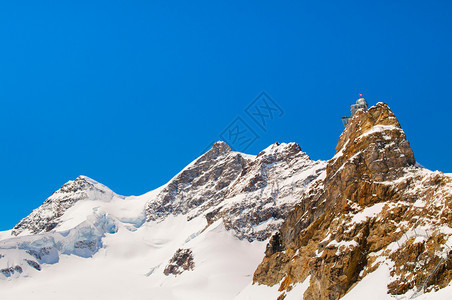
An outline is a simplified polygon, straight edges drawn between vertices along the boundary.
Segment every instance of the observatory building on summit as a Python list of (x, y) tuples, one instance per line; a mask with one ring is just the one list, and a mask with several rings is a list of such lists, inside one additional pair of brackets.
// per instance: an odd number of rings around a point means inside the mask
[(350, 117), (342, 117), (342, 122), (345, 127), (348, 125), (349, 121), (359, 109), (367, 110), (368, 106), (368, 104), (364, 97), (363, 99), (363, 94), (359, 94), (359, 98), (356, 102), (356, 104), (351, 105), (351, 113)]

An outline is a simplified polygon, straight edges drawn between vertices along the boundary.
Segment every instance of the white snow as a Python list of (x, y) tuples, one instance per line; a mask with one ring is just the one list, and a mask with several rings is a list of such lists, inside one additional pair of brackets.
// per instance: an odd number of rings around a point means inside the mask
[(10, 238), (11, 236), (11, 231), (13, 230), (9, 230), (5, 231), (0, 231), (0, 241), (4, 239)]
[(397, 130), (398, 131), (403, 131), (402, 129), (396, 126), (392, 125), (376, 125), (362, 134), (357, 138), (358, 141), (363, 138), (367, 136), (371, 135), (378, 132), (379, 134), (380, 132), (385, 140), (390, 140), (391, 138), (390, 136), (385, 133), (385, 131)]
[(355, 300), (360, 299), (373, 300), (394, 299), (389, 295), (387, 293), (387, 289), (388, 279), (390, 278), (389, 269), (386, 264), (381, 264), (376, 271), (369, 274), (365, 277), (350, 291), (341, 299), (346, 300)]
[[(294, 205), (314, 183), (325, 178), (325, 162), (313, 162), (305, 158), (288, 167), (284, 161), (275, 170), (266, 165), (267, 186), (254, 191), (242, 192), (248, 182), (235, 181), (230, 194), (220, 203), (209, 208), (197, 207), (186, 213), (175, 215), (170, 213), (157, 221), (145, 222), (147, 204), (155, 199), (167, 185), (143, 195), (125, 197), (116, 194), (107, 187), (87, 177), (81, 176), (95, 187), (87, 192), (87, 197), (80, 198), (58, 218), (58, 226), (50, 232), (31, 235), (26, 231), (15, 237), (11, 237), (11, 230), (0, 232), (0, 270), (20, 266), (22, 270), (6, 276), (0, 272), (0, 299), (70, 299), (275, 299), (283, 293), (278, 291), (279, 283), (271, 287), (252, 283), (253, 274), (263, 257), (267, 241), (249, 241), (245, 238), (239, 239), (233, 230), (226, 230), (222, 218), (208, 226), (205, 215), (217, 209), (224, 212), (232, 208), (239, 208), (240, 213), (230, 218), (234, 221), (254, 212), (256, 206), (261, 205), (260, 209)], [(361, 280), (343, 299), (395, 299), (387, 294), (387, 285), (391, 279), (387, 261), (380, 255), (376, 262), (381, 263), (378, 269)], [(195, 268), (178, 275), (164, 276), (163, 271), (178, 248), (192, 250)], [(351, 217), (351, 224), (358, 223), (377, 216), (384, 208), (395, 204), (378, 203), (363, 209)], [(244, 232), (259, 232), (277, 228), (284, 220), (272, 217), (254, 226), (243, 225)], [(403, 243), (409, 238), (415, 237), (415, 242), (422, 242), (430, 229), (426, 226), (408, 230), (397, 243)], [(301, 299), (310, 282), (309, 276), (303, 283), (295, 284), (285, 299)], [(422, 295), (417, 299), (451, 299), (452, 285), (435, 293)], [(275, 155), (292, 144), (275, 144), (265, 149), (261, 157), (245, 156), (249, 159), (260, 159), (265, 155)], [(335, 246), (338, 252), (346, 248), (358, 246), (356, 241), (341, 241), (331, 240), (326, 247)], [(417, 168), (401, 179), (423, 172), (429, 176), (435, 176), (435, 172)], [(419, 200), (412, 204), (401, 201), (396, 205), (411, 205), (416, 208), (425, 208), (425, 201)], [(41, 211), (41, 217), (52, 217), (54, 206)], [(40, 262), (41, 271), (36, 270), (27, 260)], [(250, 171), (250, 177), (259, 174), (261, 164)], [(440, 232), (451, 235), (452, 229), (444, 225)], [(399, 246), (395, 241), (385, 249), (396, 250)], [(374, 129), (382, 132), (395, 129), (390, 126)], [(43, 256), (38, 259), (35, 254), (44, 248)], [(54, 198), (63, 199), (68, 195), (54, 194)], [(330, 241), (330, 233), (322, 242)], [(195, 160), (183, 170), (196, 164)], [(409, 294), (397, 297), (404, 300)], [(448, 238), (448, 245), (452, 246), (452, 239)], [(412, 189), (422, 188), (421, 183)], [(334, 159), (342, 155), (340, 150)], [(353, 209), (360, 208), (356, 203)], [(277, 197), (271, 198), (277, 192)]]
[[(278, 298), (283, 292), (278, 291), (280, 284), (275, 285), (270, 287), (265, 285), (257, 284), (253, 284), (249, 283), (233, 300), (249, 300), (260, 299), (264, 300), (268, 299), (274, 300)], [(286, 295), (285, 300), (295, 300), (302, 299), (303, 294), (309, 286), (311, 276), (308, 276), (303, 283), (299, 283), (295, 284), (289, 292), (285, 292)]]
[(374, 217), (379, 214), (385, 205), (387, 203), (377, 203), (372, 206), (364, 208), (361, 212), (359, 212), (352, 217), (351, 223), (359, 223), (364, 222), (367, 218), (371, 218)]
[[(226, 230), (221, 221), (214, 223), (205, 231), (186, 242), (187, 238), (207, 226), (204, 218), (198, 218), (188, 222), (184, 216), (169, 216), (165, 221), (158, 223), (154, 222), (146, 223), (135, 231), (131, 231), (121, 225), (116, 233), (107, 234), (103, 240), (103, 247), (92, 257), (85, 258), (75, 255), (61, 255), (58, 264), (43, 264), (43, 271), (34, 271), (31, 277), (20, 277), (13, 280), (0, 280), (0, 299), (57, 299), (64, 295), (64, 299), (150, 299), (171, 299), (231, 299), (237, 294), (251, 281), (253, 272), (263, 258), (266, 242), (249, 242), (245, 240), (238, 240), (231, 232)], [(178, 248), (190, 248), (193, 252), (195, 267), (193, 271), (187, 271), (178, 276), (164, 276), (163, 270), (169, 260)], [(151, 269), (155, 270), (149, 275)]]
[(252, 284), (251, 282), (233, 299), (236, 300), (249, 300), (260, 299), (264, 300), (269, 299), (277, 299), (281, 292), (278, 291), (279, 285), (279, 284), (270, 287), (265, 285), (257, 284)]
[[(404, 295), (396, 296), (392, 296), (387, 293), (387, 286), (390, 282), (390, 272), (388, 264), (384, 262), (376, 270), (365, 277), (342, 298), (344, 300), (361, 300), (359, 299), (374, 300), (394, 299), (407, 300), (412, 298), (410, 297), (414, 294), (415, 290), (411, 290)], [(415, 299), (420, 300), (450, 300), (452, 293), (452, 283), (449, 286), (438, 291), (418, 295)]]

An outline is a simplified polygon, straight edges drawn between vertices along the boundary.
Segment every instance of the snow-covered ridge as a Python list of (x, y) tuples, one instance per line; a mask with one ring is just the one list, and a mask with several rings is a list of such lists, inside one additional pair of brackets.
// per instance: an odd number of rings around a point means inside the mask
[[(281, 219), (296, 202), (296, 197), (300, 196), (310, 183), (321, 177), (325, 167), (325, 162), (312, 162), (296, 143), (274, 143), (255, 156), (234, 152), (225, 142), (216, 142), (211, 149), (191, 163), (175, 176), (166, 184), (154, 192), (139, 196), (124, 197), (115, 193), (104, 185), (86, 176), (80, 176), (76, 179), (65, 184), (29, 215), (18, 223), (12, 230), (13, 236), (71, 229), (85, 220), (95, 208), (100, 208), (112, 214), (121, 221), (138, 227), (145, 221), (160, 221), (170, 214), (174, 215), (183, 214), (189, 219), (202, 215), (213, 221), (219, 217), (226, 218), (229, 222), (232, 216), (238, 223), (249, 224), (242, 219), (258, 211), (266, 211), (265, 217), (255, 217), (251, 224), (259, 229), (257, 235), (249, 228), (239, 234), (241, 238), (253, 236), (261, 239), (267, 238), (271, 231), (275, 230)], [(239, 219), (237, 210), (243, 211), (246, 207), (247, 214), (242, 213)], [(273, 220), (268, 223), (269, 218)]]
[(247, 239), (251, 241), (255, 239), (265, 240), (278, 228), (282, 220), (296, 203), (297, 199), (309, 187), (312, 182), (320, 178), (325, 168), (325, 163), (321, 161), (314, 162), (304, 153), (296, 143), (283, 144), (275, 143), (264, 150), (254, 157), (246, 156), (237, 152), (233, 152), (223, 141), (214, 145), (212, 149), (185, 168), (166, 185), (154, 200), (148, 202), (146, 212), (148, 221), (160, 221), (170, 214), (175, 215), (184, 214), (189, 219), (204, 215), (210, 223), (222, 217), (228, 229), (233, 229), (238, 237)]
[[(366, 266), (358, 272), (359, 280), (351, 292), (360, 291), (355, 298), (364, 298), (366, 279), (380, 273), (402, 248), (430, 241), (434, 238), (440, 242), (435, 254), (440, 259), (447, 259), (446, 247), (451, 247), (452, 230), (438, 215), (449, 215), (451, 180), (442, 174), (417, 167), (402, 129), (385, 104), (379, 104), (367, 112), (361, 111), (355, 116), (369, 116), (368, 120), (384, 120), (376, 125), (355, 118), (340, 139), (335, 157), (328, 162), (311, 160), (296, 143), (274, 143), (255, 156), (232, 151), (226, 143), (218, 142), (208, 151), (185, 167), (162, 187), (140, 196), (120, 196), (105, 186), (85, 176), (81, 176), (65, 184), (12, 230), (0, 233), (0, 299), (26, 298), (51, 299), (57, 295), (66, 299), (147, 299), (151, 296), (158, 299), (274, 299), (284, 294), (287, 299), (299, 299), (303, 293), (312, 293), (318, 285), (318, 278), (325, 276), (324, 287), (345, 276), (334, 277), (342, 271), (339, 264), (315, 271), (302, 278), (300, 273), (320, 265), (304, 260), (303, 256), (314, 254), (317, 262), (323, 259), (323, 264), (334, 264), (333, 256), (345, 265), (354, 260), (349, 255), (367, 255)], [(395, 266), (389, 266), (384, 279), (379, 278), (379, 298), (388, 298), (388, 283), (395, 287), (405, 269), (400, 269), (398, 275), (387, 275)], [(309, 222), (318, 220), (330, 227), (297, 235)], [(252, 284), (252, 280), (263, 277), (266, 263), (270, 265), (268, 286)], [(367, 232), (361, 228), (373, 228), (371, 233), (356, 238), (355, 232)], [(362, 181), (362, 187), (357, 194), (349, 186)], [(387, 195), (398, 189), (400, 198), (389, 200)], [(389, 113), (385, 118), (378, 118), (375, 108)], [(280, 243), (274, 236), (267, 245), (269, 237), (279, 230)], [(393, 242), (382, 245), (390, 234)], [(276, 279), (286, 271), (295, 273)], [(385, 232), (387, 224), (397, 224)], [(438, 237), (448, 237), (445, 245)], [(335, 283), (334, 288), (326, 291), (338, 290), (339, 285)], [(418, 235), (423, 230), (429, 233), (425, 236)]]
[(65, 214), (66, 210), (73, 206), (77, 202), (83, 200), (87, 200), (103, 202), (109, 202), (115, 199), (124, 199), (124, 197), (116, 194), (107, 187), (85, 176), (79, 176), (78, 178), (65, 184), (48, 198), (44, 202), (40, 207), (36, 209), (28, 216), (19, 222), (13, 229), (12, 234), (16, 236), (20, 234), (33, 234), (50, 231), (60, 224), (59, 219)]
[[(0, 240), (0, 272), (4, 270), (4, 278), (13, 278), (27, 276), (52, 268), (69, 255), (84, 258), (95, 257), (108, 246), (104, 239), (115, 239), (122, 234), (133, 235), (138, 234), (147, 228), (164, 228), (160, 224), (171, 224), (176, 217), (178, 223), (190, 229), (177, 247), (185, 247), (200, 237), (205, 228), (220, 223), (235, 239), (256, 240), (265, 241), (280, 225), (284, 217), (296, 203), (297, 199), (307, 190), (314, 181), (324, 179), (325, 163), (321, 161), (314, 162), (294, 143), (275, 143), (255, 156), (232, 151), (225, 142), (216, 142), (210, 150), (192, 162), (162, 187), (140, 196), (120, 196), (104, 185), (86, 176), (81, 176), (65, 184), (29, 215), (18, 223), (10, 233), (16, 237)], [(152, 248), (156, 249), (167, 243), (171, 237), (151, 242)], [(163, 271), (165, 265), (158, 268), (150, 266), (146, 274)], [(174, 254), (175, 246), (171, 246), (164, 257)]]
[(119, 224), (117, 220), (101, 210), (94, 210), (92, 214), (87, 217), (86, 220), (69, 230), (56, 232), (48, 232), (11, 238), (0, 241), (0, 272), (7, 278), (16, 278), (23, 274), (28, 275), (41, 270), (43, 264), (51, 265), (59, 262), (61, 255), (75, 255), (86, 258), (90, 257), (102, 247), (102, 238), (108, 233), (112, 234), (117, 231)]

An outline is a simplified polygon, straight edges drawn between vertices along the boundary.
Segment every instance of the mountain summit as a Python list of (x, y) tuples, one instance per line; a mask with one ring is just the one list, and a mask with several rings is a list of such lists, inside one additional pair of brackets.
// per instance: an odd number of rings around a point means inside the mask
[(255, 156), (234, 152), (224, 141), (215, 143), (212, 148), (188, 165), (163, 186), (140, 196), (119, 196), (105, 186), (85, 176), (81, 176), (65, 184), (11, 230), (0, 234), (0, 298), (5, 299), (29, 298), (48, 299), (56, 296), (68, 299), (97, 298), (101, 299), (146, 298), (150, 295), (157, 299), (281, 299), (293, 297), (307, 299), (364, 299), (371, 290), (378, 299), (390, 299), (394, 296), (415, 297), (423, 293), (432, 299), (451, 294), (452, 259), (452, 177), (419, 167), (404, 133), (396, 117), (385, 103), (378, 103), (368, 109), (358, 108), (346, 122), (346, 127), (339, 139), (334, 157), (328, 161), (314, 161), (295, 143), (274, 143)]
[(71, 207), (78, 201), (88, 199), (102, 201), (109, 201), (116, 197), (121, 197), (114, 193), (107, 187), (86, 176), (79, 176), (74, 180), (68, 182), (50, 196), (40, 207), (36, 209), (28, 216), (15, 225), (11, 234), (16, 236), (24, 232), (28, 234), (35, 234), (52, 230), (58, 225), (60, 217)]
[(267, 247), (266, 256), (254, 274), (254, 282), (270, 285), (278, 284), (283, 295), (298, 283), (308, 281), (304, 299), (336, 299), (345, 295), (368, 276), (373, 276), (377, 272), (387, 272), (388, 294), (398, 295), (416, 291), (442, 288), (448, 285), (452, 278), (450, 259), (452, 255), (450, 251), (452, 183), (451, 178), (439, 172), (432, 172), (415, 166), (414, 156), (404, 133), (394, 115), (386, 104), (378, 103), (367, 111), (361, 110), (354, 115), (339, 139), (336, 155), (328, 162), (326, 176), (322, 186), (312, 188), (286, 219), (278, 233), (273, 236)]

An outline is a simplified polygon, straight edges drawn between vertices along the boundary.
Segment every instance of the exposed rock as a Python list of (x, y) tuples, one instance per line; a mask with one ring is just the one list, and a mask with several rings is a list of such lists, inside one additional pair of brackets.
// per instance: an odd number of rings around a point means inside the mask
[[(325, 161), (313, 161), (294, 143), (274, 143), (256, 156), (233, 152), (225, 142), (218, 142), (211, 149), (180, 172), (169, 183), (157, 190), (141, 196), (122, 197), (116, 194), (106, 187), (89, 178), (82, 176), (65, 184), (27, 217), (14, 227), (13, 235), (19, 236), (0, 241), (0, 249), (6, 253), (8, 264), (16, 262), (16, 257), (21, 256), (19, 264), (24, 270), (25, 276), (36, 267), (32, 262), (36, 262), (39, 266), (57, 263), (62, 255), (76, 255), (82, 257), (92, 257), (103, 245), (102, 240), (106, 234), (114, 234), (120, 226), (132, 230), (136, 230), (135, 224), (142, 225), (144, 213), (138, 209), (131, 210), (139, 215), (128, 216), (127, 200), (139, 201), (144, 207), (147, 222), (159, 222), (172, 215), (183, 215), (188, 221), (196, 217), (206, 218), (208, 225), (219, 220), (239, 238), (251, 241), (267, 239), (278, 230), (283, 221), (305, 190), (319, 182), (325, 175)], [(112, 214), (103, 211), (102, 207), (109, 209), (118, 204), (122, 207), (119, 211), (126, 211), (126, 217), (118, 219)], [(87, 216), (70, 215), (70, 211), (77, 214), (77, 210), (68, 210), (74, 207), (82, 207), (86, 204), (87, 208), (93, 206), (92, 211), (82, 210)], [(74, 227), (74, 219), (82, 221)], [(194, 235), (198, 235), (202, 231), (200, 227)]]
[(60, 217), (64, 214), (66, 210), (73, 206), (73, 204), (80, 200), (87, 199), (107, 201), (114, 197), (122, 197), (114, 193), (107, 187), (85, 176), (80, 176), (73, 181), (70, 181), (65, 184), (48, 198), (44, 202), (40, 207), (36, 209), (25, 218), (20, 221), (13, 229), (11, 234), (16, 236), (25, 231), (32, 234), (51, 231), (58, 225)]
[[(430, 275), (426, 287), (445, 287), (452, 279), (450, 261), (446, 259), (436, 272), (432, 273), (445, 256), (451, 255), (446, 244), (449, 239), (452, 226), (452, 179), (439, 172), (432, 172), (415, 166), (414, 156), (404, 133), (394, 115), (386, 104), (378, 103), (367, 111), (360, 110), (355, 115), (339, 139), (336, 155), (328, 162), (326, 180), (310, 187), (300, 199), (299, 203), (282, 225), (278, 235), (273, 237), (267, 247), (266, 255), (254, 275), (254, 282), (270, 285), (279, 284), (280, 291), (289, 290), (296, 282), (302, 282), (310, 275), (310, 286), (303, 295), (304, 299), (338, 299), (350, 290), (357, 282), (384, 262), (390, 266), (393, 279), (387, 290), (392, 294), (402, 294), (413, 288), (419, 288)], [(449, 235), (441, 232), (445, 225), (448, 229)]]
[(27, 253), (34, 257), (38, 260), (41, 260), (43, 256), (48, 255), (50, 252), (50, 248), (46, 247), (42, 247), (44, 248), (39, 249), (39, 251), (31, 249), (26, 251), (26, 253)]
[(74, 244), (74, 248), (83, 249), (88, 249), (93, 252), (98, 248), (97, 244), (95, 240), (84, 240), (80, 241), (76, 241)]
[(189, 271), (193, 270), (195, 265), (194, 262), (192, 251), (191, 249), (178, 249), (167, 265), (164, 270), (164, 274), (167, 276), (171, 274), (176, 275), (178, 275), (185, 271)]
[[(222, 142), (216, 142), (208, 152), (203, 155), (177, 175), (167, 184), (162, 192), (158, 195), (157, 199), (150, 202), (147, 207), (147, 221), (153, 221), (160, 220), (170, 214), (176, 215), (181, 214), (186, 214), (203, 205), (214, 206), (223, 200), (228, 191), (226, 188), (238, 177), (246, 165), (247, 161), (240, 153), (234, 153), (226, 143)], [(200, 212), (197, 209), (195, 214)]]
[[(404, 294), (408, 291), (427, 291), (448, 286), (452, 277), (452, 252), (450, 248), (452, 231), (452, 180), (450, 176), (418, 167), (404, 132), (394, 115), (386, 104), (379, 103), (366, 111), (356, 112), (339, 139), (335, 155), (329, 162), (313, 161), (294, 143), (275, 143), (255, 156), (233, 152), (227, 144), (218, 141), (209, 151), (193, 162), (160, 189), (142, 196), (129, 198), (145, 202), (145, 213), (147, 222), (159, 222), (172, 215), (184, 216), (189, 221), (196, 217), (206, 218), (208, 226), (219, 219), (239, 238), (251, 241), (270, 239), (262, 262), (254, 273), (254, 282), (278, 286), (280, 292), (279, 299), (283, 299), (295, 284), (309, 279), (309, 286), (304, 295), (304, 299), (337, 299), (346, 294), (363, 278), (385, 263), (390, 270), (388, 292), (394, 295)], [(96, 208), (88, 219), (68, 230), (58, 231), (64, 213), (78, 201), (86, 200), (107, 201), (119, 196), (100, 184), (86, 177), (81, 176), (65, 185), (45, 201), (43, 205), (14, 227), (12, 235), (32, 235), (0, 241), (0, 247), (8, 259), (7, 268), (0, 270), (6, 276), (40, 269), (42, 265), (57, 262), (61, 254), (91, 257), (102, 245), (102, 238), (117, 231), (117, 224), (127, 229), (133, 227)], [(179, 249), (164, 270), (165, 275), (177, 275), (194, 268), (194, 259), (191, 249)], [(199, 228), (187, 240), (203, 231)], [(18, 254), (22, 258), (16, 266)], [(138, 220), (143, 220), (142, 210)]]
[(157, 197), (148, 203), (146, 211), (148, 221), (158, 221), (170, 214), (176, 215), (185, 214), (189, 220), (200, 215), (204, 215), (209, 224), (221, 218), (226, 228), (234, 230), (237, 237), (251, 240), (264, 240), (270, 237), (272, 233), (278, 229), (283, 220), (294, 206), (299, 196), (314, 182), (323, 176), (325, 171), (325, 162), (319, 161), (312, 161), (300, 148), (296, 143), (282, 144), (276, 143), (264, 150), (255, 157), (231, 151), (230, 147), (223, 142), (217, 142), (209, 151), (192, 163), (170, 181), (164, 188)]
[(13, 266), (15, 267), (3, 268), (5, 269), (0, 269), (0, 271), (4, 276), (9, 277), (15, 273), (15, 272), (22, 273), (23, 271), (21, 267), (19, 266)]
[(41, 270), (41, 266), (36, 262), (35, 261), (26, 259), (25, 261), (32, 267), (37, 270), (39, 271)]

